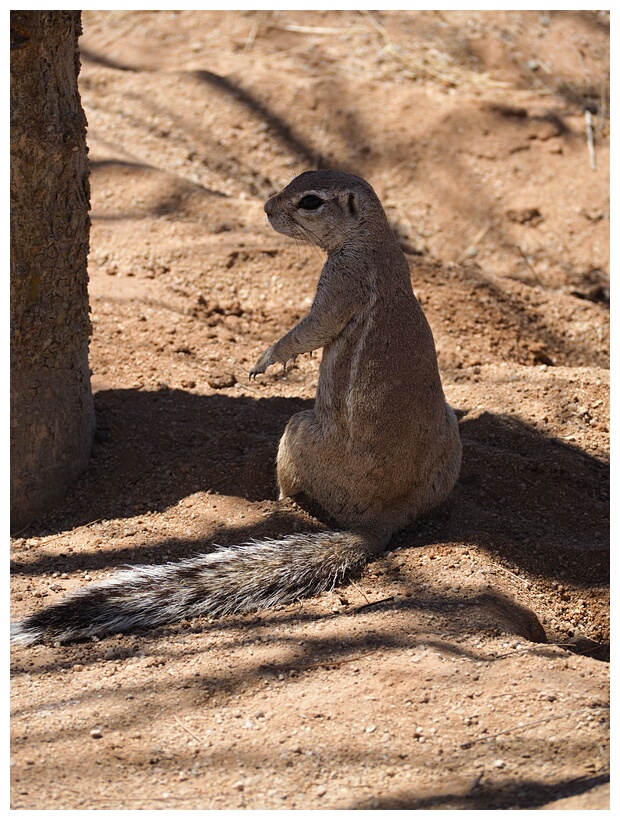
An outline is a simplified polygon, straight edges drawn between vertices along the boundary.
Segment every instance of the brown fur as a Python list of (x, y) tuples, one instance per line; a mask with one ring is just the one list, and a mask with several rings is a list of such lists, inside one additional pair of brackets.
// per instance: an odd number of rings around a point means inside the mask
[[(370, 529), (388, 536), (447, 498), (457, 478), (461, 459), (461, 445), (454, 413), (445, 402), (431, 330), (412, 289), (409, 268), (374, 190), (364, 180), (348, 174), (326, 171), (304, 173), (264, 205), (271, 226), (280, 233), (308, 240), (328, 252), (310, 313), (261, 356), (249, 375), (255, 377), (269, 366), (323, 346), (323, 355), (314, 410), (298, 414), (290, 420), (280, 444), (278, 455), (278, 480), (283, 497), (303, 492), (315, 501), (343, 528)], [(308, 196), (316, 196), (324, 203), (313, 211), (298, 206)]]

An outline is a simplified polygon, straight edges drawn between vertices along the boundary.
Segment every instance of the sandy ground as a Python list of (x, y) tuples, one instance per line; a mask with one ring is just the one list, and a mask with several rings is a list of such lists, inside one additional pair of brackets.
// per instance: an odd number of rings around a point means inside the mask
[[(302, 357), (284, 374), (275, 367), (250, 385), (246, 374), (258, 355), (308, 311), (322, 262), (318, 252), (271, 232), (261, 208), (264, 200), (302, 170), (318, 166), (358, 172), (376, 188), (410, 261), (413, 285), (433, 328), (446, 395), (459, 414), (464, 450), (461, 478), (448, 504), (391, 541), (388, 553), (353, 583), (314, 599), (244, 617), (187, 621), (154, 631), (79, 644), (12, 649), (12, 807), (18, 809), (604, 809), (609, 807), (609, 528), (609, 16), (601, 12), (87, 12), (83, 14), (81, 90), (92, 162), (91, 354), (98, 432), (91, 465), (62, 506), (12, 539), (13, 617), (20, 617), (125, 564), (172, 561), (223, 544), (320, 526), (292, 502), (277, 500), (274, 469), (276, 444), (290, 415), (312, 403), (320, 355)], [(594, 154), (588, 154), (586, 110), (590, 111)]]

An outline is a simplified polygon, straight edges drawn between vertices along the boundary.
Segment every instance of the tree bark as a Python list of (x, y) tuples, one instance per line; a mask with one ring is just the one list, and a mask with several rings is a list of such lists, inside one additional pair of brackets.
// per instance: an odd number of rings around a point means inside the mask
[(86, 122), (76, 85), (79, 71), (78, 37), (81, 32), (80, 11), (11, 11), (11, 261), (10, 266), (11, 390), (11, 527), (22, 528), (57, 504), (85, 466), (89, 457), (96, 423), (88, 363), (89, 318), (87, 262), (89, 231), (89, 194)]

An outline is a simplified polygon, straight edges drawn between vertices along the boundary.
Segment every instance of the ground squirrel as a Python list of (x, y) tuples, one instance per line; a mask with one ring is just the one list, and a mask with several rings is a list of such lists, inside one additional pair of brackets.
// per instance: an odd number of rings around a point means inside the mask
[(301, 174), (264, 205), (268, 221), (277, 232), (315, 244), (328, 253), (312, 307), (306, 317), (263, 353), (249, 374), (254, 378), (276, 362), (285, 363), (299, 354), (323, 348), (315, 407), (291, 417), (279, 445), (276, 466), (281, 498), (303, 494), (319, 506), (337, 529), (221, 548), (174, 564), (136, 567), (76, 593), (12, 626), (13, 641), (26, 644), (42, 640), (66, 641), (155, 626), (201, 615), (220, 615), (263, 608), (330, 589), (383, 552), (392, 534), (444, 500), (457, 481), (461, 460), (461, 445), (456, 419), (443, 394), (432, 333), (412, 289), (409, 266), (390, 227), (380, 201), (369, 184), (359, 177), (334, 171), (310, 171)]

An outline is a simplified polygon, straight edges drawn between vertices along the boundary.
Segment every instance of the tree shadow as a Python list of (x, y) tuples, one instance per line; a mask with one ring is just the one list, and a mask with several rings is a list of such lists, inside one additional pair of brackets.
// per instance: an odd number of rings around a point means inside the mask
[[(139, 640), (140, 651), (156, 656), (160, 665), (170, 663), (176, 672), (172, 681), (155, 674), (146, 681), (131, 677), (120, 689), (105, 687), (103, 691), (91, 685), (80, 694), (80, 704), (106, 710), (108, 731), (130, 726), (139, 731), (162, 719), (161, 702), (168, 703), (172, 692), (175, 710), (196, 709), (198, 701), (211, 711), (214, 697), (232, 697), (247, 692), (247, 686), (260, 687), (267, 683), (287, 687), (295, 678), (304, 677), (310, 683), (325, 677), (326, 671), (379, 650), (387, 661), (392, 650), (397, 656), (407, 649), (442, 654), (446, 659), (484, 662), (485, 668), (507, 657), (503, 653), (495, 657), (486, 649), (460, 645), (450, 639), (459, 635), (459, 625), (446, 620), (448, 634), (440, 639), (418, 634), (419, 630), (403, 628), (403, 621), (386, 618), (369, 632), (352, 630), (350, 624), (358, 613), (313, 613), (288, 607), (281, 611), (223, 619), (214, 627), (218, 633), (220, 658), (196, 675), (195, 660), (213, 652), (207, 634), (191, 641), (187, 624), (158, 628)], [(486, 778), (475, 780), (465, 789), (433, 789), (431, 794), (420, 794), (413, 789), (383, 794), (350, 808), (473, 808), (534, 807), (554, 799), (570, 796), (606, 782), (605, 775), (554, 783), (500, 776), (499, 780), (487, 771)], [(395, 766), (402, 765), (401, 749), (354, 749), (346, 737), (329, 748), (328, 758), (332, 767), (351, 765), (361, 753), (369, 765), (386, 765), (386, 751)], [(117, 664), (135, 658), (137, 643), (116, 636), (100, 643), (87, 643), (81, 665), (96, 667), (112, 656)], [(29, 661), (27, 673), (36, 679), (40, 675), (54, 673), (72, 664), (72, 648), (59, 646), (52, 653), (41, 652)], [(520, 732), (516, 724), (509, 740), (513, 756), (547, 759), (549, 752), (547, 738)], [(257, 658), (250, 658), (241, 669), (235, 661), (237, 650), (252, 650), (259, 636), (274, 643), (279, 662), (265, 665)], [(470, 739), (447, 753), (441, 762), (453, 772), (457, 768), (469, 770), (473, 762), (469, 750), (473, 735), (465, 733), (459, 737)], [(571, 735), (569, 729), (555, 729), (564, 745), (574, 748), (576, 757), (581, 756), (588, 739)], [(567, 657), (564, 651), (555, 646), (532, 646), (533, 654), (553, 661)], [(332, 623), (327, 636), (304, 631), (303, 649), (299, 643), (299, 628), (321, 621)], [(45, 724), (28, 731), (28, 744), (47, 741), (48, 735)], [(83, 730), (78, 722), (63, 728), (64, 739), (77, 738)], [(36, 702), (13, 713), (14, 720), (25, 719), (40, 706)], [(52, 701), (57, 709), (74, 706), (63, 691)], [(480, 612), (487, 625), (497, 623), (493, 608)], [(473, 742), (494, 742), (493, 737), (474, 737)], [(203, 632), (202, 618), (189, 631)], [(139, 699), (140, 709), (135, 708), (134, 698)], [(233, 663), (221, 663), (227, 655)], [(406, 716), (405, 725), (416, 718)], [(446, 710), (454, 704), (446, 700)], [(368, 662), (378, 664), (376, 656)]]
[(278, 497), (275, 476), (275, 457), (278, 441), (290, 416), (313, 405), (309, 400), (275, 397), (269, 398), (233, 397), (220, 393), (207, 396), (196, 395), (182, 390), (162, 389), (151, 391), (129, 389), (100, 391), (95, 396), (98, 425), (97, 441), (89, 468), (65, 507), (65, 514), (78, 520), (85, 514), (98, 518), (121, 518), (152, 511), (164, 510), (196, 491), (241, 497), (249, 501), (274, 500)]
[[(596, 333), (573, 338), (568, 328), (549, 316), (550, 300), (541, 289), (520, 285), (489, 274), (477, 265), (468, 265), (460, 270), (457, 276), (446, 265), (428, 260), (410, 260), (413, 286), (434, 331), (439, 350), (438, 354), (440, 367), (445, 370), (483, 363), (486, 348), (488, 361), (496, 360), (498, 355), (520, 364), (609, 367), (609, 352)], [(606, 327), (609, 321), (608, 308), (600, 305), (593, 309), (599, 313), (601, 327)], [(468, 342), (473, 336), (477, 337), (473, 352), (468, 352)], [(498, 331), (501, 331), (501, 346), (498, 347)]]
[[(28, 528), (28, 535), (50, 535), (92, 521), (122, 519), (167, 509), (193, 493), (200, 492), (243, 498), (252, 502), (276, 499), (275, 458), (278, 441), (290, 416), (312, 405), (303, 399), (232, 397), (222, 394), (202, 396), (179, 390), (146, 391), (130, 389), (101, 391), (95, 397), (99, 426), (98, 439), (90, 465), (61, 508)], [(450, 499), (440, 509), (392, 540), (395, 545), (419, 546), (432, 540), (470, 542), (501, 554), (542, 577), (604, 586), (608, 579), (609, 531), (609, 465), (569, 444), (545, 436), (517, 418), (484, 413), (476, 418), (460, 420), (464, 454), (461, 476)], [(217, 532), (222, 544), (256, 536), (285, 534), (295, 514), (285, 507), (259, 526)], [(204, 548), (204, 544), (181, 539), (168, 539), (147, 552), (155, 561), (160, 551), (173, 560)], [(105, 566), (105, 558), (84, 559), (90, 567), (95, 559)]]
[[(231, 650), (251, 648), (263, 628), (272, 635), (274, 628), (278, 628), (277, 642), (280, 652), (279, 659), (264, 663), (256, 661), (246, 668), (243, 679), (233, 670), (219, 669), (203, 679), (213, 692), (235, 692), (249, 681), (255, 682), (266, 676), (278, 677), (282, 674), (311, 675), (322, 668), (329, 668), (376, 651), (433, 650), (450, 659), (493, 664), (513, 655), (518, 656), (525, 650), (510, 650), (494, 655), (487, 647), (477, 648), (459, 643), (463, 630), (462, 620), (452, 617), (467, 610), (467, 629), (487, 630), (502, 627), (507, 633), (519, 635), (536, 646), (528, 647), (531, 654), (551, 661), (566, 657), (566, 648), (545, 641), (545, 636), (532, 611), (497, 591), (467, 596), (455, 593), (439, 594), (427, 591), (396, 601), (390, 599), (351, 607), (338, 612), (314, 611), (292, 604), (258, 612), (230, 615), (217, 620), (215, 628), (220, 635), (225, 635)], [(186, 662), (205, 652), (202, 643), (179, 644), (176, 639), (194, 634), (208, 638), (210, 620), (205, 616), (142, 630), (136, 629), (120, 637), (120, 632), (95, 643), (87, 640), (58, 645), (55, 655), (43, 654), (29, 665), (29, 671), (34, 675), (61, 669), (77, 643), (82, 644), (89, 653), (84, 665), (95, 665), (103, 661), (112, 646), (116, 660), (131, 658), (136, 648), (127, 637), (132, 634), (140, 637), (141, 645), (151, 652), (172, 661)], [(361, 633), (350, 627), (369, 610), (414, 617), (420, 613), (441, 613), (445, 618), (441, 637), (435, 637), (419, 630), (402, 628), (403, 618), (385, 618), (381, 626), (375, 622), (372, 631)], [(307, 632), (300, 649), (298, 629), (323, 623), (340, 626), (342, 639), (336, 641), (332, 633), (327, 637)], [(186, 675), (191, 679), (193, 672), (187, 667)]]
[(547, 783), (530, 779), (513, 778), (499, 785), (485, 784), (484, 779), (469, 791), (457, 792), (443, 791), (427, 796), (412, 791), (407, 793), (398, 793), (388, 797), (377, 798), (352, 806), (353, 809), (406, 810), (488, 810), (499, 809), (522, 810), (543, 808), (549, 802), (579, 795), (610, 781), (610, 775), (606, 773), (601, 775), (579, 777), (554, 783)]
[(499, 534), (501, 540), (531, 543), (534, 550), (543, 548), (588, 551), (591, 556), (609, 551), (609, 465), (568, 443), (543, 435), (515, 417), (484, 413), (476, 419), (461, 421), (461, 433), (465, 451), (464, 464), (452, 518), (452, 532), (457, 524), (456, 513), (460, 519), (458, 527), (462, 536), (467, 538), (467, 529), (471, 528), (471, 533), (481, 532), (491, 523), (489, 529)]
[(81, 60), (90, 62), (103, 67), (130, 73), (135, 73), (144, 70), (134, 66), (123, 63), (119, 60), (113, 59), (99, 52), (95, 52), (81, 45), (79, 51)]

